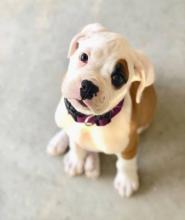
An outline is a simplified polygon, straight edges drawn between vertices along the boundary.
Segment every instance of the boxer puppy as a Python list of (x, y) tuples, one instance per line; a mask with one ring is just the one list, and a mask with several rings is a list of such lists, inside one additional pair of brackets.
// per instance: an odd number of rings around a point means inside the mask
[(111, 32), (101, 25), (97, 23), (85, 26), (71, 41), (68, 54), (69, 61), (69, 65), (62, 84), (62, 96), (55, 114), (55, 119), (56, 123), (62, 130), (54, 136), (47, 148), (48, 153), (52, 155), (58, 155), (64, 153), (69, 145), (69, 151), (64, 159), (64, 166), (65, 172), (72, 176), (79, 175), (83, 173), (89, 177), (95, 177), (99, 176), (100, 168), (98, 152), (102, 152), (106, 154), (115, 154), (117, 157), (117, 173), (114, 182), (114, 186), (120, 195), (128, 197), (139, 188), (139, 184), (136, 157), (139, 134), (150, 125), (153, 117), (156, 103), (156, 97), (153, 85), (154, 81), (154, 70), (152, 65), (145, 55), (141, 52), (132, 48), (130, 45), (120, 34)]

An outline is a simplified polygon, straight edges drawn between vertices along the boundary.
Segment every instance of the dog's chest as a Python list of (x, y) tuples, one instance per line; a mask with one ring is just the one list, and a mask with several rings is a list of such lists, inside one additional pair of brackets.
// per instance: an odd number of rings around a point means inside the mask
[(89, 151), (103, 152), (109, 154), (119, 153), (124, 150), (124, 148), (128, 145), (129, 139), (129, 131), (125, 126), (125, 130), (124, 128), (119, 130), (118, 128), (113, 130), (109, 128), (97, 127), (94, 126), (90, 127), (74, 125), (75, 126), (71, 126), (66, 129), (67, 134), (69, 135), (70, 139), (74, 141), (82, 148)]
[[(84, 125), (86, 124), (78, 123), (74, 122), (72, 118), (60, 104), (59, 105), (55, 115), (56, 121), (59, 127), (64, 128), (67, 133), (72, 141), (75, 141), (78, 145), (84, 149), (91, 151), (103, 152), (109, 154), (113, 154), (122, 152), (127, 146), (129, 142), (130, 122), (131, 109), (127, 107), (126, 102), (124, 107), (118, 115), (114, 117), (110, 123), (105, 126), (95, 126), (97, 125), (89, 126)], [(63, 115), (60, 113), (63, 112)]]

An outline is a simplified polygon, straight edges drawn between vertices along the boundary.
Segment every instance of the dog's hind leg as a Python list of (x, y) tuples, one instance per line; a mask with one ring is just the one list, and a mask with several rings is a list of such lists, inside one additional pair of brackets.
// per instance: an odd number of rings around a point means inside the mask
[(69, 140), (68, 136), (65, 132), (65, 131), (62, 130), (56, 134), (50, 141), (47, 147), (47, 153), (53, 156), (55, 156), (65, 153), (65, 152), (67, 149), (69, 144)]

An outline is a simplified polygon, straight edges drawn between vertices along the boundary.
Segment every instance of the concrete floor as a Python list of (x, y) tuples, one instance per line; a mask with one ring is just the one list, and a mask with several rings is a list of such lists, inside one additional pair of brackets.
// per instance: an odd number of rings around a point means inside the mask
[[(184, 70), (185, 38), (184, 22), (185, 18), (185, 0), (158, 0), (154, 1), (120, 0), (91, 0), (87, 1), (67, 0), (26, 0), (0, 0), (0, 7), (0, 143), (0, 220), (7, 220), (92, 220), (96, 219), (135, 220), (171, 219), (176, 220), (185, 219), (185, 102), (185, 74)], [(99, 179), (94, 181), (81, 177), (71, 179), (64, 174), (62, 157), (52, 158), (45, 153), (45, 148), (49, 139), (58, 130), (54, 123), (53, 115), (60, 96), (60, 82), (67, 65), (66, 53), (71, 37), (82, 27), (86, 24), (97, 20), (116, 32), (120, 32), (126, 36), (134, 47), (142, 48), (151, 58), (155, 66), (157, 78), (156, 86), (158, 93), (158, 108), (155, 121), (152, 127), (142, 136), (140, 146), (139, 164), (141, 183), (141, 189), (131, 199), (121, 199), (113, 189), (112, 184), (115, 173), (115, 158), (102, 155), (102, 175)]]

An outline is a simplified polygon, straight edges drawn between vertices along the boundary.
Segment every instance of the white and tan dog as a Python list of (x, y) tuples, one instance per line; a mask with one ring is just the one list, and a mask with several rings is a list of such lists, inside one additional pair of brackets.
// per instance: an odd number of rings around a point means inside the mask
[(116, 163), (117, 173), (114, 181), (114, 185), (116, 189), (121, 196), (129, 196), (138, 189), (139, 183), (137, 169), (136, 155), (139, 133), (149, 126), (152, 120), (156, 103), (156, 97), (153, 85), (154, 81), (154, 70), (152, 65), (148, 59), (140, 51), (133, 49), (123, 37), (119, 34), (111, 32), (98, 23), (88, 25), (72, 39), (69, 50), (68, 56), (70, 60), (67, 72), (62, 85), (62, 97), (57, 108), (55, 116), (56, 123), (62, 130), (54, 136), (50, 142), (47, 149), (48, 153), (52, 155), (58, 155), (64, 153), (69, 145), (70, 149), (64, 159), (65, 171), (72, 176), (84, 173), (89, 177), (97, 177), (100, 171), (98, 151), (108, 154), (115, 154), (118, 158)]

